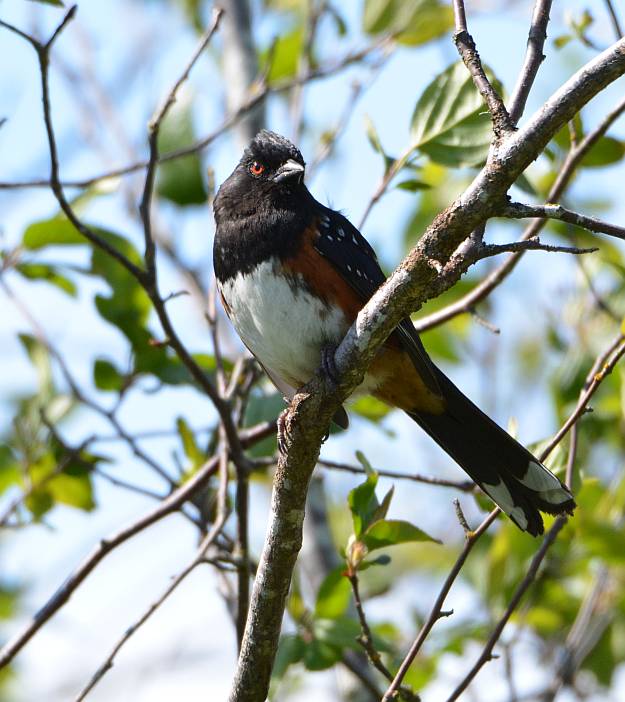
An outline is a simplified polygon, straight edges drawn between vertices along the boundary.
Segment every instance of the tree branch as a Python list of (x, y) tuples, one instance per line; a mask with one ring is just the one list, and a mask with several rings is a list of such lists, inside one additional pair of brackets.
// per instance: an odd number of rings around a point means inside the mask
[(75, 702), (82, 702), (101, 679), (112, 667), (116, 656), (125, 644), (147, 621), (195, 568), (203, 562), (207, 551), (224, 527), (228, 514), (227, 498), (228, 472), (228, 458), (227, 451), (222, 450), (219, 461), (220, 483), (217, 504), (217, 516), (211, 528), (202, 541), (194, 558), (173, 580), (161, 595), (135, 623), (128, 627), (121, 638), (115, 645), (106, 659), (93, 675), (87, 684), (75, 698)]
[(513, 126), (506, 108), (501, 97), (490, 82), (484, 70), (474, 41), (467, 28), (464, 0), (453, 0), (453, 5), (455, 21), (455, 31), (453, 39), (461, 58), (472, 77), (474, 83), (485, 101), (491, 116), (495, 137), (499, 139), (512, 130)]
[(543, 54), (544, 46), (547, 36), (547, 27), (551, 8), (552, 0), (537, 0), (534, 7), (528, 39), (526, 52), (523, 64), (510, 100), (509, 116), (512, 124), (516, 126), (523, 114), (528, 97), (540, 66), (545, 57)]
[(511, 202), (501, 210), (500, 216), (517, 219), (524, 218), (554, 219), (583, 228), (594, 233), (603, 233), (621, 239), (625, 239), (625, 228), (605, 222), (599, 219), (583, 215), (569, 210), (558, 204), (546, 204), (542, 206), (534, 206), (515, 202)]
[[(506, 261), (494, 270), (480, 283), (471, 291), (453, 303), (415, 322), (415, 328), (419, 333), (440, 325), (461, 314), (469, 313), (477, 304), (483, 300), (510, 275), (525, 252), (518, 252), (509, 257)], [(592, 132), (587, 135), (580, 143), (571, 150), (549, 192), (547, 199), (552, 202), (558, 201), (564, 192), (582, 159), (620, 116), (625, 112), (625, 99), (622, 99)], [(548, 221), (543, 219), (534, 221), (524, 230), (521, 241), (536, 237)]]

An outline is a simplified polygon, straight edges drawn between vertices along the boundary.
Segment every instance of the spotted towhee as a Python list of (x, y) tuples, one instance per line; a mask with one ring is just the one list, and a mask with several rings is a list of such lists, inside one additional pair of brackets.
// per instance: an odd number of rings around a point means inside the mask
[[(367, 300), (386, 279), (371, 247), (359, 232), (343, 215), (318, 203), (304, 184), (305, 163), (299, 150), (285, 138), (264, 129), (254, 138), (231, 175), (221, 186), (213, 204), (217, 226), (214, 247), (214, 268), (225, 310), (241, 338), (285, 398), (292, 398), (297, 389), (310, 380), (319, 365), (324, 349), (337, 346)], [(371, 365), (359, 392), (369, 393), (390, 405), (402, 409), (443, 448), (520, 528), (534, 535), (544, 532), (540, 511), (555, 514), (572, 511), (576, 505), (569, 490), (529, 452), (473, 404), (431, 361), (409, 319), (403, 320)]]

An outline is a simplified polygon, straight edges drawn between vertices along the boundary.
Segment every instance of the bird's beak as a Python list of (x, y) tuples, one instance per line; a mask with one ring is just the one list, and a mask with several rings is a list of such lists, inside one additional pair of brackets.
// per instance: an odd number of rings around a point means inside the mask
[(293, 159), (289, 159), (277, 170), (273, 178), (274, 182), (283, 182), (289, 180), (296, 180), (301, 182), (304, 172), (304, 166)]

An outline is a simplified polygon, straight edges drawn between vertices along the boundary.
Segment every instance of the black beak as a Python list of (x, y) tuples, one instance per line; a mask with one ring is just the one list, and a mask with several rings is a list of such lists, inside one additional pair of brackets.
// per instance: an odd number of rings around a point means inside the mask
[(293, 180), (300, 182), (303, 178), (304, 170), (304, 166), (293, 159), (289, 159), (278, 169), (273, 177), (274, 182), (281, 182)]

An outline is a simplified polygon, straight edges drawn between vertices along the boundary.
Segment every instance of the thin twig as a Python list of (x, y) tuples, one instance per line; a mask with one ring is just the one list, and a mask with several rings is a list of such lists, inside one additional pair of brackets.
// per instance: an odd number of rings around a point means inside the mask
[(158, 140), (161, 124), (176, 100), (178, 92), (183, 83), (187, 80), (192, 69), (210, 42), (218, 28), (223, 12), (220, 8), (214, 8), (212, 15), (212, 19), (209, 27), (202, 37), (198, 45), (181, 74), (170, 90), (166, 98), (150, 120), (148, 126), (149, 157), (146, 172), (143, 193), (139, 208), (144, 228), (145, 250), (144, 255), (147, 273), (151, 283), (156, 287), (155, 246), (151, 223), (150, 208), (153, 191), (156, 168), (159, 157)]
[[(266, 84), (252, 86), (249, 98), (234, 112), (226, 116), (220, 125), (206, 136), (190, 145), (164, 154), (159, 157), (158, 164), (164, 163), (202, 152), (217, 139), (223, 135), (270, 95), (286, 92), (298, 85), (331, 77), (360, 62), (379, 51), (388, 51), (392, 45), (391, 37), (385, 36), (368, 45), (347, 54), (336, 62), (314, 68), (306, 75), (282, 80), (270, 85)], [(126, 176), (148, 167), (149, 160), (143, 159), (124, 166), (81, 179), (61, 181), (61, 185), (66, 188), (86, 188), (104, 180)], [(0, 189), (13, 189), (51, 187), (51, 179), (39, 178), (21, 182), (0, 182)]]
[(475, 531), (465, 532), (465, 541), (464, 546), (452, 568), (448, 574), (427, 619), (424, 623), (418, 635), (400, 666), (391, 684), (385, 692), (382, 702), (390, 702), (394, 699), (409, 668), (436, 622), (441, 618), (446, 597), (459, 574), (469, 554), (480, 537), (489, 527), (500, 513), (497, 509), (491, 512)]
[[(469, 480), (461, 481), (457, 481), (425, 475), (418, 473), (405, 473), (398, 471), (383, 469), (375, 469), (379, 476), (396, 479), (404, 479), (431, 485), (453, 488), (466, 492), (472, 492), (475, 487), (475, 483)], [(360, 466), (337, 462), (324, 459), (319, 459), (318, 464), (325, 468), (357, 474), (366, 474), (366, 471)]]
[[(442, 324), (454, 318), (459, 315), (467, 313), (485, 298), (509, 276), (523, 256), (524, 252), (518, 252), (509, 257), (506, 261), (495, 269), (480, 283), (472, 290), (458, 300), (435, 312), (415, 321), (415, 329), (420, 332), (426, 331)], [(591, 132), (574, 148), (570, 152), (561, 168), (555, 181), (551, 188), (547, 197), (547, 202), (556, 202), (561, 198), (572, 177), (583, 158), (619, 117), (625, 113), (625, 97), (610, 111), (596, 128)], [(536, 237), (546, 224), (547, 219), (533, 221), (524, 231), (520, 240), (523, 241)]]
[(534, 7), (523, 65), (520, 72), (510, 100), (509, 114), (512, 125), (517, 125), (524, 111), (527, 100), (540, 66), (545, 57), (543, 53), (545, 43), (547, 36), (547, 29), (552, 4), (552, 0), (536, 0)]
[(121, 649), (133, 635), (137, 632), (196, 567), (201, 564), (208, 549), (213, 543), (224, 526), (228, 515), (227, 501), (228, 467), (227, 451), (223, 451), (220, 457), (219, 464), (220, 482), (218, 491), (217, 514), (215, 521), (201, 543), (194, 558), (173, 580), (161, 595), (146, 611), (137, 621), (126, 629), (123, 635), (115, 645), (107, 657), (75, 699), (75, 702), (82, 702), (101, 679), (113, 666), (115, 658)]
[(487, 106), (492, 120), (495, 137), (500, 138), (511, 131), (513, 126), (509, 115), (501, 97), (490, 82), (484, 70), (474, 41), (467, 28), (464, 0), (453, 0), (453, 5), (455, 21), (455, 31), (453, 39), (457, 49), (475, 84)]
[(617, 39), (623, 36), (623, 30), (615, 10), (612, 0), (604, 0), (615, 34), (615, 36)]
[(501, 216), (514, 219), (533, 218), (544, 218), (557, 220), (580, 227), (592, 232), (606, 234), (621, 239), (625, 239), (625, 227), (614, 225), (593, 217), (583, 215), (567, 209), (558, 204), (547, 204), (540, 206), (535, 206), (514, 202), (510, 202), (502, 209)]
[(448, 698), (446, 702), (453, 702), (458, 699), (485, 663), (491, 660), (493, 649), (509, 619), (523, 596), (534, 580), (538, 570), (550, 547), (567, 521), (566, 517), (559, 516), (544, 538), (540, 548), (534, 556), (525, 576), (515, 591), (504, 613), (493, 631), (475, 664)]

